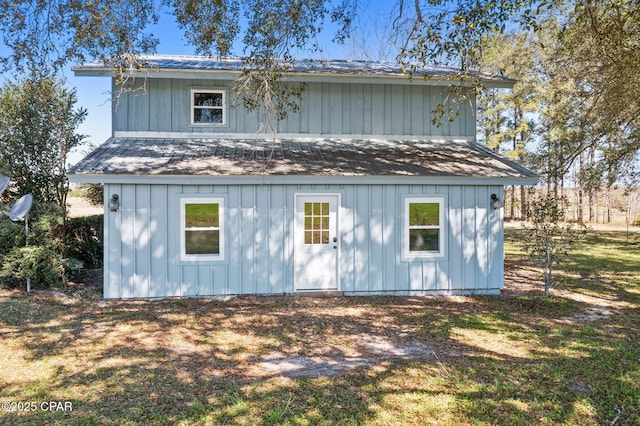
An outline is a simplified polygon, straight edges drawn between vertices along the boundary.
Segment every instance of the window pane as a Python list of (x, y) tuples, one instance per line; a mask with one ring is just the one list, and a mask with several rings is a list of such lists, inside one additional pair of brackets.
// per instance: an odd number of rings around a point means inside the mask
[(222, 109), (212, 109), (194, 108), (194, 123), (222, 123), (223, 119), (222, 118)]
[(222, 107), (222, 93), (194, 93), (194, 106), (215, 106)]
[(185, 204), (185, 228), (200, 227), (219, 227), (219, 205), (207, 203), (208, 204)]
[(439, 203), (409, 203), (409, 226), (439, 226)]
[(185, 250), (186, 254), (220, 254), (219, 239), (219, 230), (213, 231), (185, 231)]
[(305, 244), (329, 244), (329, 231), (328, 231), (330, 223), (329, 212), (329, 203), (315, 203), (311, 202), (304, 204), (304, 223), (305, 231), (313, 231), (309, 234), (305, 233), (304, 240)]
[(409, 251), (439, 251), (439, 229), (409, 229)]

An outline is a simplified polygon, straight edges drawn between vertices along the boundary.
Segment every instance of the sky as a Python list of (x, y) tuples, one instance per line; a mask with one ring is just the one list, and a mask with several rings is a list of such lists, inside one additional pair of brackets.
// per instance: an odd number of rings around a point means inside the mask
[[(87, 109), (88, 113), (86, 120), (77, 131), (88, 136), (85, 143), (70, 155), (68, 163), (74, 164), (84, 157), (90, 150), (91, 145), (96, 146), (101, 144), (111, 136), (110, 77), (76, 77), (68, 66), (63, 72), (69, 87), (76, 87), (78, 99), (77, 106)], [(160, 43), (157, 50), (157, 54), (180, 55), (190, 55), (194, 53), (193, 47), (189, 46), (174, 22), (171, 16), (164, 15), (160, 17), (158, 24), (148, 31), (160, 38)], [(367, 27), (375, 26), (375, 22), (380, 22), (388, 17), (390, 8), (395, 2), (388, 0), (365, 0), (360, 2), (361, 11), (360, 16), (361, 20)], [(333, 35), (332, 31), (326, 31), (319, 37), (319, 43), (325, 58), (338, 59), (350, 58), (354, 56), (354, 48), (347, 45), (338, 45), (330, 41)], [(242, 54), (242, 44), (240, 39), (234, 46), (235, 54)], [(359, 38), (367, 39), (369, 31), (369, 27), (364, 32)]]

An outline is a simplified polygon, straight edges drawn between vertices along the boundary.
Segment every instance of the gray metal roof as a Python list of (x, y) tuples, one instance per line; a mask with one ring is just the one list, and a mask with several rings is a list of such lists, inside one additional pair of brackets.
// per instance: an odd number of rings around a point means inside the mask
[(203, 139), (119, 138), (115, 137), (108, 140), (70, 170), (69, 175), (93, 175), (99, 182), (100, 176), (315, 176), (350, 177), (378, 176), (383, 177), (451, 177), (537, 180), (537, 174), (474, 143), (383, 140), (323, 139), (301, 138), (271, 141), (224, 139)]
[[(344, 60), (334, 59), (330, 60), (316, 59), (295, 59), (281, 63), (286, 67), (284, 71), (296, 74), (369, 76), (408, 77), (407, 73), (398, 62), (384, 62), (357, 60)], [(139, 64), (145, 68), (160, 71), (200, 71), (223, 72), (241, 72), (250, 67), (238, 58), (217, 58), (197, 56), (165, 55), (145, 55), (140, 58)], [(457, 78), (459, 70), (451, 67), (431, 67), (420, 67), (413, 70), (409, 69), (415, 77), (427, 76), (431, 78)], [(73, 68), (78, 74), (112, 70), (113, 64), (98, 61), (86, 63)], [(503, 76), (477, 73), (472, 73), (473, 76), (490, 81), (508, 84), (512, 84), (516, 81)]]

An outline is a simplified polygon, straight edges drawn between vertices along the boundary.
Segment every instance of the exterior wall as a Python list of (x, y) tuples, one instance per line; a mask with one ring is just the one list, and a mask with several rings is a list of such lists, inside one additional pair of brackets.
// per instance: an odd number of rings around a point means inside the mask
[[(502, 211), (489, 209), (490, 193), (496, 193), (503, 200), (502, 186), (383, 185), (216, 185), (213, 178), (210, 186), (105, 184), (105, 207), (113, 193), (120, 195), (120, 209), (114, 213), (105, 208), (105, 298), (155, 298), (177, 296), (224, 296), (246, 294), (281, 294), (294, 292), (293, 235), (294, 197), (296, 193), (340, 194), (341, 205), (338, 212), (339, 240), (338, 290), (348, 295), (377, 294), (497, 293), (503, 284), (503, 238)], [(197, 196), (212, 196), (225, 199), (225, 257), (223, 261), (194, 263), (179, 261), (179, 198)], [(402, 259), (403, 211), (402, 197), (409, 194), (444, 196), (446, 201), (446, 257), (436, 260), (406, 261)]]
[[(317, 135), (377, 135), (447, 137), (475, 138), (475, 121), (473, 113), (475, 106), (468, 103), (460, 104), (460, 116), (452, 123), (446, 121), (439, 127), (432, 124), (432, 111), (447, 95), (447, 87), (418, 84), (373, 84), (351, 83), (324, 83), (314, 82), (307, 85), (298, 114), (291, 113), (287, 119), (279, 123), (279, 132), (284, 134)], [(146, 93), (137, 92), (123, 93), (116, 102), (112, 123), (114, 132), (187, 132), (196, 135), (204, 133), (256, 133), (259, 121), (259, 113), (247, 112), (242, 105), (229, 109), (228, 126), (190, 126), (190, 88), (227, 88), (227, 103), (231, 102), (233, 95), (229, 89), (231, 81), (214, 80), (162, 79), (148, 78)]]

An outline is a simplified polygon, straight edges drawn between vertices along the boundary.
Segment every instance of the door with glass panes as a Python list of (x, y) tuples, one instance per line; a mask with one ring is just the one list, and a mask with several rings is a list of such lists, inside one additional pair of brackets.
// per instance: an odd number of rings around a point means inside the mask
[(296, 195), (295, 201), (294, 260), (294, 279), (296, 291), (311, 291), (338, 290), (338, 264), (339, 244), (337, 220), (338, 203), (339, 195)]

